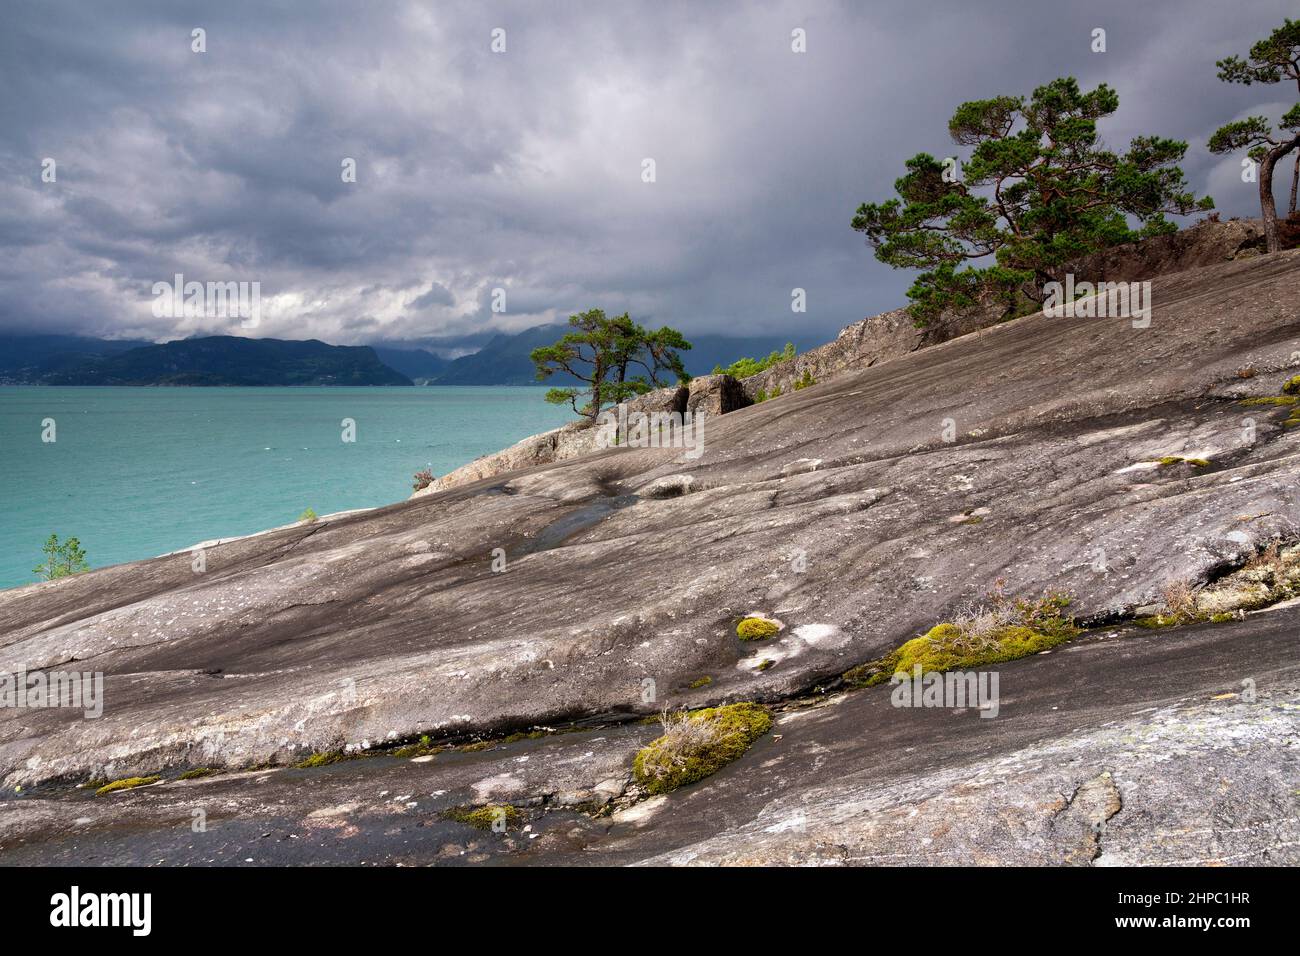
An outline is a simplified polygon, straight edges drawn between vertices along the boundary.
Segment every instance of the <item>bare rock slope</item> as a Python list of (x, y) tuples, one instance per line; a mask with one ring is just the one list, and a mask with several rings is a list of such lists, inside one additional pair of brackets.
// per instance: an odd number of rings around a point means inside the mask
[[(680, 450), (618, 448), (488, 478), (377, 510), (213, 546), (199, 575), (183, 553), (0, 593), (0, 670), (60, 668), (106, 673), (105, 716), (93, 721), (60, 709), (0, 711), (0, 773), (9, 789), (184, 768), (284, 765), (310, 752), (428, 735), (483, 733), (585, 718), (616, 728), (573, 754), (581, 778), (555, 785), (562, 761), (543, 756), (565, 738), (534, 742), (537, 780), (508, 762), (461, 786), (475, 800), (618, 790), (635, 747), (654, 730), (624, 721), (669, 706), (790, 699), (924, 631), (999, 582), (1013, 595), (1069, 589), (1081, 617), (1112, 621), (1153, 600), (1169, 580), (1207, 580), (1300, 523), (1300, 429), (1287, 429), (1270, 406), (1242, 406), (1242, 397), (1275, 395), (1300, 367), (1299, 253), (1286, 251), (1157, 278), (1149, 329), (1122, 319), (1025, 317), (707, 421), (702, 458), (688, 459)], [(744, 783), (725, 773), (666, 799), (681, 811), (747, 787), (748, 808), (716, 811), (624, 854), (605, 843), (612, 860), (646, 859), (676, 844), (672, 862), (740, 860), (735, 833), (763, 859), (871, 862), (890, 838), (888, 808), (924, 799), (938, 819), (946, 800), (972, 799), (994, 783), (1027, 813), (1045, 785), (1044, 745), (1068, 768), (1071, 754), (1116, 753), (1082, 781), (1062, 770), (1063, 798), (1051, 830), (1004, 839), (958, 828), (943, 846), (1006, 862), (1027, 847), (1056, 862), (1104, 860), (1113, 806), (1144, 766), (1116, 744), (1151, 725), (1149, 708), (1172, 707), (1167, 722), (1204, 723), (1202, 690), (1228, 677), (1176, 653), (1163, 667), (1194, 700), (1170, 700), (1169, 687), (1123, 683), (1110, 711), (1133, 722), (1108, 732), (1097, 709), (1076, 700), (1068, 727), (1045, 704), (1025, 715), (1021, 736), (974, 729), (947, 750), (909, 723), (912, 777), (887, 787), (880, 753), (845, 745), (852, 724), (804, 738), (814, 774), (786, 794), (759, 773)], [(1222, 769), (1256, 794), (1251, 813), (1273, 813), (1284, 798), (1263, 780), (1263, 756), (1295, 771), (1294, 709), (1276, 707), (1252, 757)], [(0, 800), (0, 847), (66, 838), (76, 806), (59, 797)], [(855, 813), (857, 841), (829, 851), (802, 824), (754, 815), (777, 799), (806, 801), (813, 818)], [(1280, 695), (1293, 694), (1294, 627), (1262, 639)], [(793, 721), (783, 737), (883, 698), (868, 691)], [(753, 611), (780, 620), (783, 630), (769, 641), (738, 641), (736, 619)], [(1262, 713), (1225, 715), (1205, 753), (1218, 754)], [(1059, 653), (1059, 692), (1105, 697), (1112, 690), (1084, 683)], [(983, 734), (1008, 764), (972, 763), (969, 734)], [(232, 807), (252, 797), (230, 776), (217, 785)], [(122, 807), (161, 800), (168, 786), (122, 796)], [(886, 703), (872, 726), (900, 719)], [(1188, 746), (1188, 775), (1205, 770)], [(123, 822), (100, 804), (104, 828)], [(1248, 620), (1237, 634), (1264, 634)], [(1149, 797), (1168, 810), (1169, 792)]]

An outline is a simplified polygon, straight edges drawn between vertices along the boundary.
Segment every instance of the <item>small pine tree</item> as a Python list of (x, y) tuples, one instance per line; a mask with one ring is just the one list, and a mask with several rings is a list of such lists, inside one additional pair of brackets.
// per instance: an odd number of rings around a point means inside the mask
[(52, 533), (42, 548), (45, 559), (32, 571), (44, 580), (48, 581), (89, 570), (84, 551), (80, 545), (79, 539), (72, 537), (60, 544), (57, 534)]

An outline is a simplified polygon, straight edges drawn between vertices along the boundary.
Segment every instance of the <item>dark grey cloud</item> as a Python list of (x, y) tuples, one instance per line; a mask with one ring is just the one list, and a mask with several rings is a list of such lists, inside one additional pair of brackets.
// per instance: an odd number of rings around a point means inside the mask
[[(945, 120), (965, 98), (1024, 92), (1061, 74), (1116, 87), (1122, 107), (1102, 131), (1114, 146), (1148, 131), (1189, 140), (1185, 169), (1195, 190), (1212, 193), (1225, 216), (1255, 213), (1253, 187), (1240, 182), (1238, 158), (1210, 156), (1203, 145), (1218, 124), (1252, 112), (1277, 116), (1296, 94), (1277, 87), (1230, 88), (1214, 79), (1214, 60), (1245, 49), (1295, 9), (1283, 0), (1229, 6), (1213, 0), (1105, 0), (1080, 6), (1037, 2), (733, 3), (319, 3), (56, 3), (6, 5), (0, 53), (0, 326), (161, 338), (237, 328), (237, 321), (153, 317), (151, 286), (178, 273), (200, 281), (261, 281), (263, 320), (256, 334), (347, 342), (406, 339), (472, 341), (597, 306), (698, 332), (833, 334), (842, 324), (900, 304), (911, 277), (879, 265), (847, 223), (859, 201), (887, 197), (905, 158), (920, 150), (951, 155)], [(808, 313), (790, 313), (794, 287), (807, 289)], [(790, 32), (806, 29), (808, 53), (791, 53)], [(1095, 27), (1107, 30), (1107, 53), (1089, 50)], [(191, 52), (193, 28), (206, 30), (207, 53)], [(40, 181), (45, 157), (57, 161), (57, 183)], [(506, 53), (489, 49), (494, 28), (505, 29)], [(357, 182), (342, 182), (342, 162), (356, 160)], [(506, 311), (492, 312), (492, 289), (505, 289)], [(657, 181), (642, 182), (642, 160), (655, 160)]]

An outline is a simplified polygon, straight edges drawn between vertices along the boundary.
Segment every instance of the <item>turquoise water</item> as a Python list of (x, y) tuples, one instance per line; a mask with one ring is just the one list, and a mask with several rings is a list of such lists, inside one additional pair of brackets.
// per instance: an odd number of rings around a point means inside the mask
[[(543, 389), (519, 387), (340, 388), (80, 388), (0, 387), (0, 588), (32, 583), (42, 544), (51, 532), (79, 538), (92, 567), (155, 556), (209, 539), (246, 534), (293, 521), (309, 506), (319, 514), (392, 503), (410, 495), (413, 472), (429, 467), (435, 476), (532, 434), (564, 424), (573, 414), (543, 401)], [(356, 443), (342, 442), (342, 419), (356, 420)], [(55, 442), (42, 442), (42, 420), (55, 419)]]

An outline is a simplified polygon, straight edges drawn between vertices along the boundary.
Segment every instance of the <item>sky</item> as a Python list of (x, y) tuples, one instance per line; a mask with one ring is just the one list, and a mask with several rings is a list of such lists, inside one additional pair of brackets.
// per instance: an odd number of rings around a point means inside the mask
[[(1121, 149), (1134, 134), (1159, 134), (1189, 141), (1183, 167), (1195, 192), (1214, 196), (1222, 216), (1259, 215), (1256, 186), (1241, 182), (1240, 157), (1209, 155), (1204, 142), (1224, 122), (1256, 113), (1275, 119), (1297, 98), (1293, 87), (1230, 86), (1215, 79), (1215, 59), (1241, 52), (1300, 10), (1296, 0), (1098, 0), (1085, 4), (959, 0), (734, 3), (526, 2), (116, 3), (0, 0), (0, 329), (166, 340), (200, 334), (243, 334), (350, 344), (406, 340), (458, 348), (595, 307), (695, 333), (832, 336), (851, 321), (903, 305), (912, 273), (882, 266), (849, 223), (859, 202), (888, 199), (906, 158), (920, 151), (961, 156), (947, 136), (946, 121), (962, 100), (1021, 93), (1063, 74), (1118, 90), (1120, 110), (1100, 127), (1107, 144)], [(188, 281), (260, 282), (260, 322), (248, 330), (233, 316), (155, 316), (155, 284), (179, 273)], [(806, 312), (791, 311), (795, 288), (805, 289)], [(1106, 52), (1091, 50), (1096, 28), (1106, 30)], [(804, 30), (805, 52), (792, 50), (794, 30)], [(345, 182), (345, 161), (355, 160), (355, 182)]]

